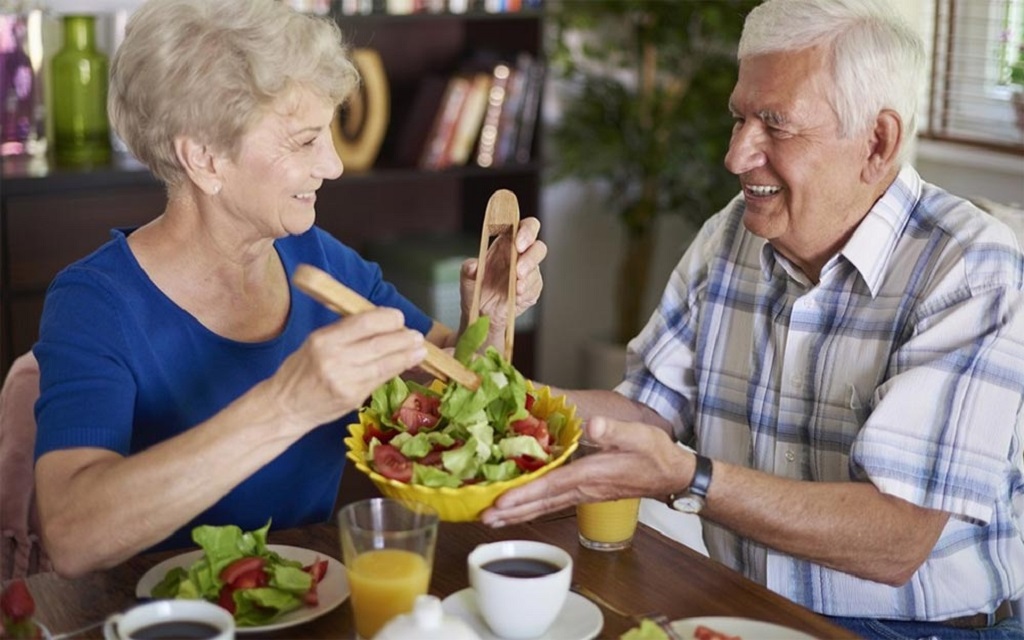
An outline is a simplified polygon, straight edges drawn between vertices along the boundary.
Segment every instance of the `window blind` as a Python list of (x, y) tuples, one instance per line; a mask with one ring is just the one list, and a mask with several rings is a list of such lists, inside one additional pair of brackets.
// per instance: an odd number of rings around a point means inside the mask
[(921, 138), (950, 141), (1024, 155), (1024, 86), (1010, 84), (1010, 69), (1020, 59), (1024, 13), (1024, 0), (928, 0), (934, 19), (930, 36), (931, 54), (928, 89), (920, 131)]

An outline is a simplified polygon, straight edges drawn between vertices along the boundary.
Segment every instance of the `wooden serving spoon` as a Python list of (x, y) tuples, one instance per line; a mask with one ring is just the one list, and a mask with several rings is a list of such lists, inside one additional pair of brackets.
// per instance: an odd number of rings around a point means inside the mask
[[(302, 264), (297, 267), (292, 279), (296, 287), (339, 314), (348, 315), (374, 309), (375, 305), (338, 281), (325, 271), (307, 264)], [(479, 376), (446, 352), (429, 341), (425, 341), (427, 355), (422, 368), (442, 381), (450, 379), (472, 390), (478, 389), (481, 381)]]
[(486, 257), (491, 237), (509, 233), (509, 268), (507, 302), (508, 307), (507, 312), (504, 354), (505, 360), (511, 363), (515, 328), (516, 306), (516, 272), (518, 253), (515, 243), (520, 219), (519, 205), (514, 193), (506, 189), (501, 189), (494, 192), (489, 200), (485, 211), (477, 265), (477, 271), (469, 317), (470, 325), (479, 318), (481, 290), (484, 280)]

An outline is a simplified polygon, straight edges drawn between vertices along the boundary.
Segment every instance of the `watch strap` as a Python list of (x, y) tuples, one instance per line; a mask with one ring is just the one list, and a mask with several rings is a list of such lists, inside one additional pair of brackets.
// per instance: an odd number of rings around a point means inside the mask
[[(682, 493), (669, 495), (666, 500), (666, 504), (671, 508), (691, 513), (699, 512), (705, 502), (710, 485), (713, 468), (712, 460), (705, 456), (695, 453), (695, 468), (689, 487)], [(677, 501), (688, 504), (682, 506)]]
[(713, 468), (712, 460), (705, 456), (699, 454), (695, 454), (695, 470), (687, 493), (706, 499), (711, 480)]

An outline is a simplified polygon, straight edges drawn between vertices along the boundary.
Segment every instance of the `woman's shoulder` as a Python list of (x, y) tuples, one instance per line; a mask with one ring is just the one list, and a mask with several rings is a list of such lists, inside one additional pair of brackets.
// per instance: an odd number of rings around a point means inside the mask
[(127, 244), (127, 229), (112, 229), (110, 239), (89, 254), (62, 268), (53, 279), (51, 287), (72, 282), (85, 282), (106, 283), (110, 286), (116, 287), (124, 283), (124, 280), (132, 275), (138, 266)]

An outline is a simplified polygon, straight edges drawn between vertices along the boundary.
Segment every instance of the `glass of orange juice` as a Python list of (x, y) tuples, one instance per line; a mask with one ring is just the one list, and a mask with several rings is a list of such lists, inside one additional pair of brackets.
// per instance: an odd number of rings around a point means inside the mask
[(351, 591), (351, 599), (357, 632), (360, 638), (371, 639), (392, 617), (412, 611), (416, 597), (427, 593), (430, 579), (437, 534), (438, 513), (430, 506), (382, 498), (374, 498), (349, 504), (339, 511), (338, 518), (343, 558)]
[[(618, 500), (580, 504), (576, 507), (579, 541), (586, 548), (603, 551), (613, 551), (629, 548), (637, 526), (640, 502), (640, 498), (626, 498)], [(573, 454), (574, 459), (600, 451), (597, 445), (581, 439), (577, 451)]]

